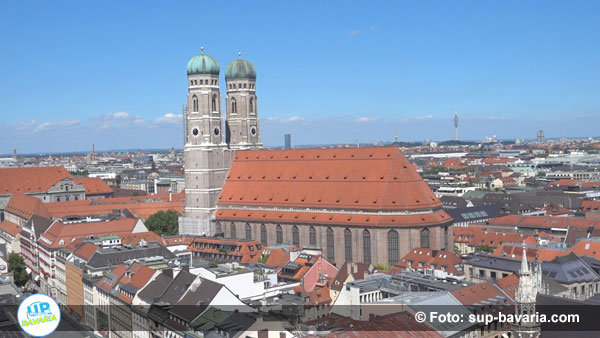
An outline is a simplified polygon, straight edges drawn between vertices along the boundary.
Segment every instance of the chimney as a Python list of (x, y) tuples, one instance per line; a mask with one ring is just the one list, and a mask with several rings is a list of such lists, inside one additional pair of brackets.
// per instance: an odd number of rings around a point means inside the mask
[(355, 275), (358, 271), (358, 267), (356, 263), (352, 263), (353, 271), (353, 272)]
[(351, 263), (349, 262), (346, 263), (347, 267), (347, 274), (350, 275), (351, 273)]

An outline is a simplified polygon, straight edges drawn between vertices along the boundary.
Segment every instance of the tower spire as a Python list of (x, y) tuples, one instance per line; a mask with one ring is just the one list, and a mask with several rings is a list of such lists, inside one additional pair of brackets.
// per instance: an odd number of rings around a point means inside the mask
[(527, 261), (526, 253), (526, 249), (527, 248), (523, 247), (523, 252), (521, 264), (521, 268), (519, 272), (520, 275), (529, 275), (530, 271), (529, 272), (529, 267)]
[(458, 129), (459, 119), (457, 113), (457, 106), (455, 106), (454, 122), (455, 132), (455, 141), (458, 141)]

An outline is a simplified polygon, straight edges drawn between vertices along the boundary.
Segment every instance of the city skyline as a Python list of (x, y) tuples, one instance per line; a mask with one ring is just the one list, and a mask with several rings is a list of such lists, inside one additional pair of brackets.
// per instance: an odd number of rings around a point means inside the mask
[[(158, 148), (183, 147), (181, 112), (185, 99), (185, 64), (202, 46), (220, 62), (222, 79), (226, 65), (237, 58), (238, 50), (256, 66), (263, 143), (267, 146), (282, 146), (284, 133), (293, 134), (294, 144), (318, 144), (393, 141), (396, 135), (400, 141), (449, 140), (455, 135), (452, 121), (456, 105), (460, 121), (460, 139), (475, 140), (496, 134), (501, 139), (522, 138), (534, 140), (537, 130), (544, 129), (548, 138), (598, 136), (594, 127), (599, 123), (598, 79), (597, 55), (600, 48), (587, 42), (600, 31), (591, 13), (597, 12), (597, 2), (579, 3), (577, 7), (556, 2), (500, 3), (457, 5), (443, 3), (378, 5), (367, 9), (354, 2), (341, 9), (332, 4), (294, 5), (284, 4), (226, 4), (215, 7), (190, 4), (139, 9), (141, 3), (89, 5), (59, 3), (47, 4), (8, 4), (2, 26), (7, 33), (5, 46), (13, 52), (1, 55), (2, 84), (0, 153), (10, 153), (15, 143), (20, 153), (29, 153), (88, 150), (94, 142), (98, 149)], [(192, 14), (200, 10), (219, 14), (198, 19)], [(252, 29), (244, 32), (239, 23), (251, 24)]]

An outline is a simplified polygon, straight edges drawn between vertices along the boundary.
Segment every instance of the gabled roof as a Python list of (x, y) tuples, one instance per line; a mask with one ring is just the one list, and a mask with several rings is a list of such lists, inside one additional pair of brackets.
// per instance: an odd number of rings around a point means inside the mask
[(188, 272), (189, 271), (181, 270), (177, 275), (171, 282), (166, 289), (162, 294), (157, 300), (157, 302), (162, 302), (167, 303), (173, 305), (177, 304), (188, 289), (196, 277), (196, 276)]
[(217, 203), (219, 208), (241, 206), (257, 206), (341, 209), (382, 210), (421, 210), (441, 207), (441, 203), (422, 179), (410, 163), (396, 147), (379, 147), (377, 148), (347, 148), (272, 150), (252, 150), (238, 151)]
[(359, 280), (365, 278), (365, 274), (370, 274), (374, 272), (374, 267), (361, 263), (357, 263), (345, 261), (331, 283), (330, 289), (340, 291), (348, 279), (349, 276), (352, 276), (354, 280)]
[(151, 304), (158, 300), (167, 289), (169, 285), (173, 280), (173, 278), (163, 272), (155, 278), (152, 282), (145, 286), (143, 290), (138, 293), (138, 297), (147, 303)]
[(567, 255), (558, 257), (551, 261), (542, 263), (542, 273), (562, 284), (569, 284), (583, 282), (600, 281), (600, 277), (584, 260), (573, 253)]
[[(54, 222), (52, 219), (47, 218), (33, 214), (23, 227), (23, 229), (27, 229), (29, 230), (34, 229), (35, 237), (37, 239), (39, 239), (41, 234), (45, 232)], [(26, 236), (29, 238), (27, 234), (22, 230), (21, 232), (22, 236)]]
[(74, 253), (74, 255), (80, 258), (85, 261), (89, 261), (99, 248), (99, 247), (89, 242), (87, 242), (80, 246)]
[(28, 219), (34, 214), (44, 217), (50, 217), (49, 213), (41, 200), (35, 197), (18, 193), (13, 193), (10, 198), (5, 210), (24, 219)]
[[(91, 236), (96, 236), (128, 234), (132, 233), (139, 219), (123, 217), (121, 218), (108, 221), (73, 223), (66, 224), (57, 221), (41, 236), (40, 243), (46, 247), (51, 248), (58, 248), (75, 239), (88, 238)], [(61, 238), (63, 241), (61, 246), (60, 242)]]
[(21, 232), (21, 227), (18, 226), (18, 225), (7, 220), (5, 220), (0, 223), (0, 231), (6, 232), (12, 236), (15, 236)]
[(224, 285), (217, 283), (201, 277), (197, 277), (190, 289), (171, 310), (172, 313), (188, 322), (190, 322), (200, 315), (212, 302), (215, 297), (224, 286)]
[(483, 283), (477, 284), (465, 287), (451, 292), (453, 296), (457, 299), (464, 305), (470, 306), (471, 305), (508, 305), (512, 304), (512, 300), (507, 296), (497, 287), (489, 282), (485, 282)]
[(12, 168), (0, 168), (0, 194), (25, 193), (47, 192), (51, 186), (65, 178), (73, 178), (71, 174), (62, 166), (52, 166), (50, 167), (34, 167)]
[(82, 184), (85, 189), (86, 196), (92, 195), (105, 194), (109, 194), (113, 192), (111, 188), (100, 178), (96, 177), (84, 177), (80, 178), (75, 178), (74, 181), (77, 184)]
[(436, 250), (425, 248), (415, 248), (397, 262), (396, 266), (404, 268), (410, 268), (420, 270), (432, 268), (438, 270), (442, 270), (455, 275), (463, 275), (462, 260), (456, 253), (443, 250)]

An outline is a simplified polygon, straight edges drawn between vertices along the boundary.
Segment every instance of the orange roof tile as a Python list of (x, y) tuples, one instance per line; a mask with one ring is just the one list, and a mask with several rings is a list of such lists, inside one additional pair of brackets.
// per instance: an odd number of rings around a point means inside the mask
[(18, 193), (13, 193), (10, 198), (5, 210), (6, 211), (25, 219), (29, 219), (32, 214), (48, 218), (50, 215), (48, 211), (45, 207), (43, 202), (39, 199), (35, 197)]
[(5, 220), (0, 223), (0, 231), (3, 231), (11, 235), (11, 236), (15, 236), (21, 232), (21, 227), (14, 223), (7, 220)]
[[(58, 248), (67, 244), (75, 239), (88, 238), (92, 235), (96, 237), (110, 235), (121, 235), (131, 233), (138, 221), (137, 219), (123, 217), (121, 218), (109, 221), (94, 222), (72, 223), (66, 224), (56, 221), (41, 235), (38, 242), (47, 247), (52, 248)], [(63, 244), (59, 244), (62, 238)]]
[(593, 257), (598, 260), (600, 260), (600, 242), (596, 241), (584, 240), (579, 240), (571, 249), (571, 251), (579, 256), (588, 256)]
[(451, 292), (463, 305), (467, 305), (469, 306), (479, 304), (485, 304), (482, 302), (489, 302), (504, 305), (508, 305), (512, 304), (512, 300), (505, 295), (496, 287), (489, 282), (485, 282), (479, 284), (468, 286)]
[(386, 147), (376, 148), (344, 148), (277, 150), (254, 150), (238, 151), (225, 183), (217, 204), (221, 207), (250, 206), (274, 206), (311, 208), (377, 210), (414, 210), (440, 208), (442, 204), (422, 179), (410, 163), (397, 148)]
[(495, 280), (494, 283), (504, 291), (507, 295), (513, 299), (514, 299), (516, 291), (518, 288), (519, 277), (515, 274), (514, 274)]
[(65, 178), (73, 178), (71, 174), (62, 166), (53, 166), (49, 167), (34, 167), (12, 168), (0, 168), (0, 194), (25, 193), (46, 192), (56, 183)]
[(147, 242), (154, 242), (163, 243), (161, 236), (152, 231), (146, 231), (148, 232), (129, 233), (119, 234), (119, 238), (121, 239), (121, 243), (125, 245), (126, 244), (138, 244), (141, 240), (145, 240)]
[(456, 266), (460, 266), (462, 264), (462, 260), (456, 253), (443, 250), (437, 250), (422, 248), (415, 248), (397, 262), (396, 266), (404, 268), (411, 268), (419, 270), (431, 268), (439, 270), (443, 269), (447, 272), (456, 275), (462, 274), (462, 271), (459, 271)]
[(74, 252), (75, 255), (86, 261), (89, 261), (99, 248), (99, 247), (89, 242), (86, 242)]
[(82, 184), (85, 189), (86, 197), (87, 195), (108, 194), (114, 192), (101, 178), (95, 177), (84, 177), (82, 178), (75, 178), (74, 181), (77, 184)]
[(282, 248), (276, 248), (272, 249), (268, 248), (264, 250), (268, 250), (270, 252), (268, 257), (264, 264), (268, 267), (276, 270), (280, 268), (287, 263), (290, 259), (290, 255), (289, 251)]

